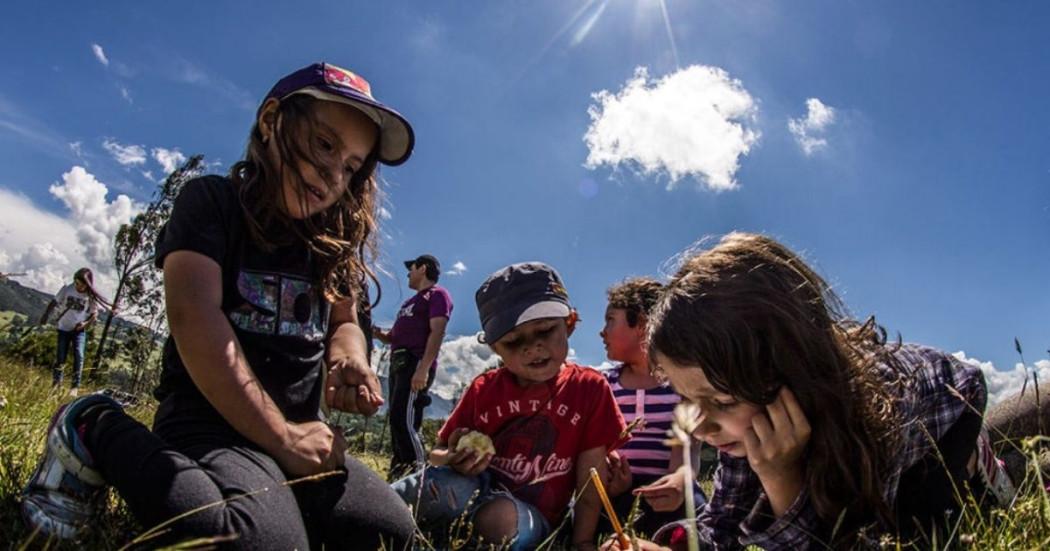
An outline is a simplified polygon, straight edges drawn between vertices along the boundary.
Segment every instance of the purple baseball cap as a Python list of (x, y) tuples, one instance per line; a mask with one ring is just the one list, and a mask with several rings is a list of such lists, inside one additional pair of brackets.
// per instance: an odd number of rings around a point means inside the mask
[(414, 133), (410, 124), (401, 114), (372, 97), (371, 87), (367, 80), (353, 72), (327, 63), (319, 62), (295, 71), (278, 81), (266, 96), (263, 102), (271, 98), (282, 100), (294, 94), (305, 94), (319, 99), (347, 104), (359, 110), (376, 123), (380, 133), (379, 161), (390, 166), (400, 165), (408, 159), (414, 147)]

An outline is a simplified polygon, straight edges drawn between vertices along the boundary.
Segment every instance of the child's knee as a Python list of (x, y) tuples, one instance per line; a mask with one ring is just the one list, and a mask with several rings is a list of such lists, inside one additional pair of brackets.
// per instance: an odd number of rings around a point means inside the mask
[(518, 522), (518, 515), (516, 505), (512, 500), (505, 498), (497, 498), (480, 507), (474, 518), (474, 522), (480, 535), (484, 538), (485, 542), (497, 544), (510, 542), (517, 536)]
[(462, 514), (481, 492), (482, 484), (480, 477), (465, 476), (448, 467), (429, 467), (420, 472), (406, 477), (392, 484), (394, 491), (411, 507), (416, 511), (417, 517), (423, 523), (450, 521)]

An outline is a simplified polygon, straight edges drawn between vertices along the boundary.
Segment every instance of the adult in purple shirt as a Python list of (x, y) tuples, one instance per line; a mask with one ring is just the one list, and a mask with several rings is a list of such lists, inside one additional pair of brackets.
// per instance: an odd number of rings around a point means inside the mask
[(389, 409), (389, 422), (393, 452), (389, 474), (392, 481), (425, 464), (425, 455), (419, 433), (425, 407), (431, 403), (428, 390), (434, 378), (437, 366), (437, 358), (453, 305), (448, 291), (437, 284), (441, 272), (438, 260), (433, 255), (425, 254), (404, 263), (408, 271), (408, 286), (417, 293), (402, 304), (393, 326), (389, 331), (376, 327), (374, 336), (391, 347), (390, 368), (388, 383)]

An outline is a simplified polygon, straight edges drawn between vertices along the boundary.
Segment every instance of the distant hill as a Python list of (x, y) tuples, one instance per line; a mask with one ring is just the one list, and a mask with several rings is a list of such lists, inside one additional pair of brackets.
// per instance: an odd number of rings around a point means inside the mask
[(0, 278), (0, 310), (13, 311), (28, 316), (29, 320), (38, 320), (44, 312), (53, 295), (22, 285), (13, 279), (7, 278)]

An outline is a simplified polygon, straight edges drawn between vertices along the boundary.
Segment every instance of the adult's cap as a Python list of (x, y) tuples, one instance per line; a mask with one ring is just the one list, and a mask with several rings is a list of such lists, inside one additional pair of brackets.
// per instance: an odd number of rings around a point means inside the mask
[(432, 266), (436, 272), (441, 273), (440, 264), (437, 258), (429, 254), (423, 254), (414, 259), (404, 261), (405, 268), (411, 270), (416, 265)]
[(375, 99), (368, 81), (356, 73), (328, 63), (319, 62), (300, 69), (286, 76), (277, 82), (267, 95), (263, 103), (270, 98), (284, 99), (294, 94), (304, 94), (323, 100), (347, 104), (361, 111), (373, 121), (379, 129), (380, 139), (379, 161), (390, 166), (400, 165), (408, 159), (414, 147), (414, 133), (410, 124), (401, 114)]
[(494, 343), (514, 328), (529, 321), (546, 318), (563, 318), (570, 315), (571, 309), (568, 294), (557, 271), (553, 267), (541, 262), (526, 262), (510, 265), (490, 275), (477, 291), (475, 297), (483, 333), (484, 342)]

